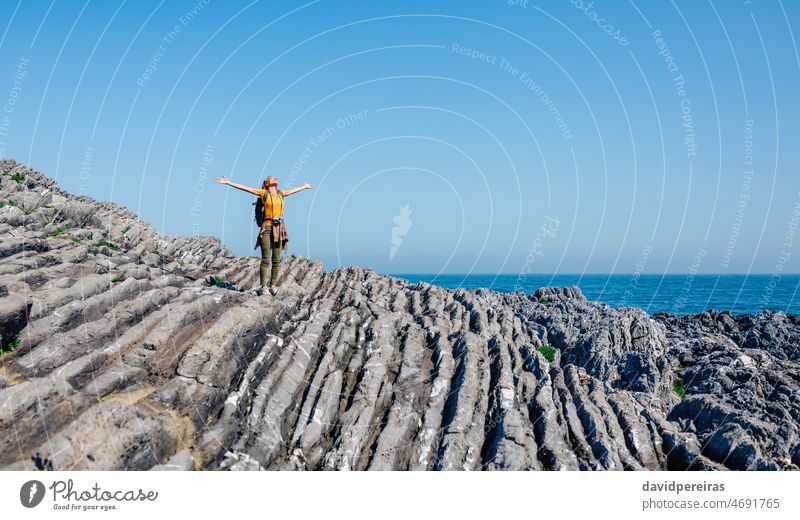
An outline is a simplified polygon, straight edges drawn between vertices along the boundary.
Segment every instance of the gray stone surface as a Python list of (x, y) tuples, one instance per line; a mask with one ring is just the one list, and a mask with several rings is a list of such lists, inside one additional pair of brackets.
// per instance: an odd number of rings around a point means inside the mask
[[(777, 311), (737, 317), (715, 311), (681, 318), (587, 301), (577, 287), (541, 288), (532, 295), (446, 289), (385, 276), (355, 266), (325, 272), (321, 263), (297, 256), (285, 257), (277, 298), (207, 286), (206, 277), (217, 276), (246, 289), (257, 284), (259, 257), (236, 257), (214, 237), (164, 236), (125, 208), (62, 191), (52, 179), (11, 161), (0, 161), (3, 170), (26, 174), (21, 184), (0, 177), (0, 198), (21, 204), (0, 208), (0, 328), (4, 339), (20, 336), (18, 349), (0, 358), (0, 469), (302, 470), (660, 470), (790, 470), (800, 463), (800, 415), (798, 354), (800, 319)], [(681, 379), (687, 395), (683, 400), (672, 388)]]
[(29, 313), (32, 303), (29, 299), (21, 295), (12, 294), (4, 297), (0, 297), (0, 343), (4, 346), (17, 337), (27, 324)]

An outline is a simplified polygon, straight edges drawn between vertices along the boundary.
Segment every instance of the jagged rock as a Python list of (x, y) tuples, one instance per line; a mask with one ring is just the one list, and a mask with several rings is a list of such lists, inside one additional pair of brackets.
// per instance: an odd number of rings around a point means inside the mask
[(716, 429), (710, 436), (704, 448), (704, 452), (711, 458), (735, 470), (742, 470), (755, 469), (755, 465), (759, 462), (762, 457), (759, 449), (742, 427), (735, 423), (728, 422)]
[(165, 464), (159, 464), (149, 469), (152, 471), (189, 471), (195, 469), (195, 461), (191, 452), (187, 449), (183, 449), (176, 454)]
[(539, 301), (546, 300), (557, 300), (555, 299), (571, 300), (586, 301), (586, 299), (579, 287), (575, 286), (571, 286), (567, 287), (545, 287), (537, 289), (534, 294), (534, 298)]
[(16, 295), (8, 295), (4, 297), (0, 297), (0, 345), (5, 346), (14, 339), (27, 324), (29, 312), (33, 302), (22, 296)]
[[(354, 266), (326, 272), (321, 263), (291, 254), (283, 263), (277, 298), (225, 289), (255, 286), (260, 257), (236, 257), (215, 237), (164, 236), (125, 208), (62, 191), (52, 179), (7, 159), (1, 168), (26, 176), (21, 183), (0, 179), (0, 197), (20, 203), (0, 208), (0, 327), (4, 341), (19, 336), (18, 348), (0, 357), (0, 469), (298, 470), (347, 469), (472, 470), (722, 470), (794, 470), (800, 465), (799, 317), (776, 312), (737, 316), (715, 311), (680, 317), (587, 301), (578, 287), (544, 287), (532, 295), (447, 289), (393, 278)], [(224, 280), (220, 288), (205, 281), (216, 276)]]

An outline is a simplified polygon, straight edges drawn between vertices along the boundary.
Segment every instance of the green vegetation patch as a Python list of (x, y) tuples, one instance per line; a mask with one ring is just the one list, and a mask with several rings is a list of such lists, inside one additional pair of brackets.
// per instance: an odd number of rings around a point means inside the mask
[(0, 348), (0, 356), (13, 352), (19, 345), (21, 343), (21, 339), (17, 336), (14, 338), (5, 345)]
[(679, 377), (674, 377), (672, 387), (674, 392), (682, 399), (686, 397), (685, 385), (684, 381)]
[(4, 173), (3, 175), (9, 176), (12, 180), (18, 183), (21, 183), (25, 178), (25, 174), (23, 173), (16, 173), (12, 174)]
[(548, 362), (552, 362), (554, 360), (556, 349), (549, 345), (544, 345), (540, 347), (539, 346), (538, 350), (545, 358)]
[(72, 227), (68, 224), (64, 226), (63, 227), (59, 226), (50, 231), (45, 235), (47, 236), (56, 237), (61, 235), (71, 228)]
[(100, 247), (104, 246), (108, 247), (113, 250), (117, 251), (121, 251), (122, 249), (118, 246), (103, 239), (95, 242), (90, 246), (95, 247)]

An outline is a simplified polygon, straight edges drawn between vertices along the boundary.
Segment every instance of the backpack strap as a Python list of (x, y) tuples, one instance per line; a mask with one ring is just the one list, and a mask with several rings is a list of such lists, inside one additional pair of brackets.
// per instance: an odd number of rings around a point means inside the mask
[[(283, 190), (278, 189), (276, 190), (282, 201), (284, 200)], [(269, 192), (269, 190), (267, 189), (265, 189), (264, 196), (262, 200), (264, 202), (266, 202), (266, 198)]]

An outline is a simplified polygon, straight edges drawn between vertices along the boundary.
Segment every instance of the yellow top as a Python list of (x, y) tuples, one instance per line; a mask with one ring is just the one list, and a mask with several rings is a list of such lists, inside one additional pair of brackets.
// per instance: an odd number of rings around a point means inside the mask
[[(264, 201), (264, 213), (268, 226), (272, 225), (270, 218), (275, 217), (283, 217), (284, 204), (282, 199), (280, 196), (267, 194), (266, 198)], [(264, 199), (266, 189), (259, 189), (259, 196)], [(284, 196), (285, 196), (285, 190), (277, 190)]]

